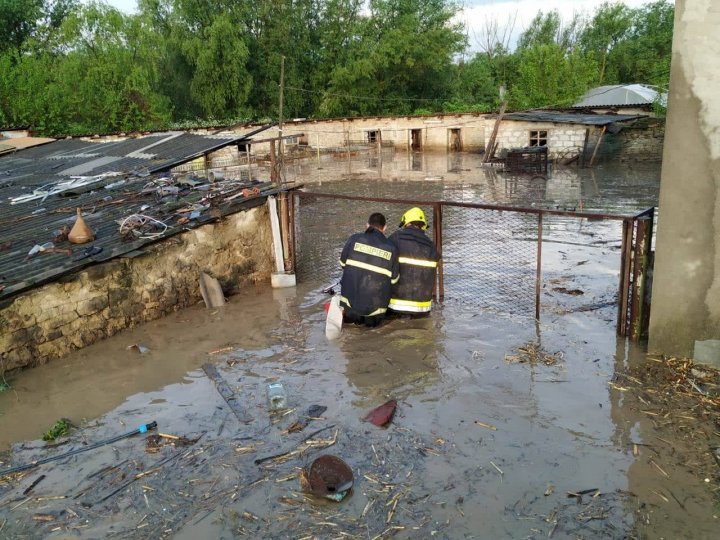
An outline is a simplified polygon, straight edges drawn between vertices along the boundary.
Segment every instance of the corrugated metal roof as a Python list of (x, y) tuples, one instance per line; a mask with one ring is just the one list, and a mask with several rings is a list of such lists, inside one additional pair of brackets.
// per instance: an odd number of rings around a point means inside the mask
[(588, 91), (574, 106), (578, 108), (596, 107), (633, 106), (645, 106), (653, 104), (659, 98), (661, 103), (665, 105), (667, 101), (667, 94), (660, 95), (655, 89), (641, 84), (630, 84), (626, 85), (609, 85), (597, 87)]
[(549, 111), (530, 111), (526, 112), (517, 112), (505, 114), (502, 120), (509, 120), (535, 122), (543, 122), (603, 126), (618, 122), (623, 122), (642, 118), (642, 115), (609, 115), (591, 114), (565, 113)]
[[(183, 177), (166, 172), (140, 176), (126, 173), (141, 169), (150, 172), (171, 168), (212, 150), (247, 139), (251, 134), (236, 136), (193, 135), (182, 133), (170, 138), (164, 134), (107, 143), (99, 143), (76, 140), (62, 140), (40, 147), (23, 150), (0, 159), (0, 289), (0, 301), (36, 286), (87, 266), (132, 252), (148, 244), (216, 220), (221, 217), (264, 202), (266, 196), (277, 191), (268, 183), (228, 180), (210, 185), (205, 179), (196, 179), (202, 183), (193, 187), (177, 180)], [(86, 221), (96, 234), (96, 240), (90, 244), (74, 245), (66, 241), (56, 244), (57, 248), (71, 249), (73, 254), (41, 253), (27, 260), (27, 255), (33, 247), (53, 240), (54, 231), (74, 225), (76, 208), (81, 208)], [(59, 173), (73, 167), (88, 169), (95, 175), (111, 172), (117, 173), (98, 182), (12, 205), (9, 198), (30, 194), (40, 186), (52, 186), (76, 180)], [(169, 225), (166, 231), (152, 238), (121, 235), (119, 222), (133, 214), (148, 215)], [(200, 208), (200, 214), (187, 222), (178, 224), (179, 209)], [(102, 247), (103, 251), (91, 259), (79, 259), (83, 252), (90, 245)], [(242, 188), (257, 187), (262, 193), (248, 198), (242, 195)], [(164, 196), (156, 187), (166, 183), (178, 192)], [(232, 194), (239, 194), (235, 199), (227, 200)]]
[[(14, 184), (39, 187), (53, 182), (68, 180), (60, 177), (74, 175), (93, 176), (110, 172), (121, 174), (131, 174), (140, 171), (152, 173), (167, 170), (180, 162), (187, 161), (219, 148), (244, 140), (246, 136), (232, 135), (219, 136), (209, 135), (201, 135), (177, 132), (151, 135), (135, 139), (107, 142), (99, 142), (76, 140), (65, 140), (18, 152), (11, 156), (11, 160), (0, 158), (0, 185)], [(108, 158), (116, 158), (111, 164)]]
[(52, 138), (32, 137), (14, 137), (10, 138), (0, 139), (0, 154), (14, 152), (18, 150), (32, 147), (49, 143), (56, 140)]

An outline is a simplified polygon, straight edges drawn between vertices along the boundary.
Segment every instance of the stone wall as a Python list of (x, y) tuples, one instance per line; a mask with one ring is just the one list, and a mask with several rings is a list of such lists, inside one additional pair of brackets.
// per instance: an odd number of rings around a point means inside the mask
[[(447, 115), (394, 117), (375, 117), (343, 119), (290, 121), (283, 125), (283, 136), (298, 134), (298, 141), (315, 148), (328, 149), (341, 149), (347, 145), (347, 141), (356, 142), (368, 142), (370, 132), (379, 132), (382, 143), (403, 150), (410, 149), (412, 130), (419, 130), (422, 149), (431, 150), (445, 150), (449, 148), (452, 130), (459, 130), (463, 150), (473, 152), (484, 149), (485, 144), (487, 120), (484, 115), (473, 113)], [(252, 152), (264, 154), (269, 153), (269, 143), (252, 144)], [(278, 135), (278, 128), (274, 127), (263, 132), (258, 138), (264, 139)]]
[(645, 119), (624, 127), (618, 134), (605, 134), (600, 150), (602, 158), (631, 162), (661, 162), (665, 135), (665, 122), (661, 119)]
[[(529, 146), (531, 132), (542, 131), (547, 132), (548, 159), (557, 159), (564, 160), (580, 154), (583, 148), (587, 126), (574, 124), (565, 124), (534, 122), (510, 121), (503, 121), (500, 126), (497, 137), (498, 146), (497, 155), (504, 149), (520, 148)], [(592, 133), (595, 128), (590, 128)]]
[(260, 207), (228, 216), (218, 223), (203, 226), (145, 248), (145, 255), (134, 258), (120, 258), (100, 264), (23, 294), (0, 309), (0, 374), (13, 369), (42, 364), (140, 323), (161, 317), (170, 312), (201, 301), (198, 280), (201, 271), (219, 279), (226, 295), (254, 283), (268, 281), (272, 270), (272, 243), (267, 206)]

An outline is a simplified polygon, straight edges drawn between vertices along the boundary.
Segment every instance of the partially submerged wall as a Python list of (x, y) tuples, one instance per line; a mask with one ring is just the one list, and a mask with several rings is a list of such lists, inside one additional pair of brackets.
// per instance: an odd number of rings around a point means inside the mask
[[(547, 142), (549, 158), (563, 160), (579, 155), (582, 151), (588, 126), (577, 124), (566, 124), (539, 122), (531, 122), (511, 120), (503, 120), (500, 125), (497, 136), (498, 148), (496, 154), (505, 149), (521, 148), (531, 146), (531, 139), (541, 137), (544, 133), (544, 138)], [(592, 132), (595, 128), (589, 128)]]
[(601, 145), (600, 151), (602, 158), (630, 162), (661, 162), (665, 135), (665, 124), (664, 119), (651, 118), (641, 120), (632, 124), (626, 125), (616, 134), (606, 134)]
[(263, 206), (227, 216), (220, 223), (203, 226), (145, 248), (146, 254), (135, 258), (119, 258), (95, 266), (17, 297), (7, 306), (0, 309), (0, 374), (12, 369), (39, 365), (116, 333), (125, 328), (154, 319), (201, 300), (198, 279), (201, 272), (206, 272), (219, 280), (226, 294), (261, 281), (268, 281), (272, 270), (272, 243), (267, 206)]

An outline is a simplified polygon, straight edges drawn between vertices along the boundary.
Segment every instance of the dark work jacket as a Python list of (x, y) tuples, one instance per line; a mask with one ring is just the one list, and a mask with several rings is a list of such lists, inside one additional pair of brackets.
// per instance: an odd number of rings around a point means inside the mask
[(375, 316), (382, 315), (386, 312), (390, 298), (391, 290), (391, 284), (397, 281), (399, 274), (399, 266), (396, 246), (389, 242), (382, 232), (372, 227), (363, 232), (351, 236), (344, 247), (341, 256), (341, 264), (343, 268), (343, 273), (341, 283), (341, 304), (346, 310), (350, 309), (354, 313), (361, 316)]
[(432, 305), (432, 295), (435, 282), (437, 265), (440, 257), (434, 244), (425, 234), (422, 230), (416, 227), (406, 227), (397, 231), (390, 236), (389, 240), (397, 246), (400, 266), (400, 279), (393, 287), (389, 307), (394, 311), (413, 313), (421, 313), (430, 312)]

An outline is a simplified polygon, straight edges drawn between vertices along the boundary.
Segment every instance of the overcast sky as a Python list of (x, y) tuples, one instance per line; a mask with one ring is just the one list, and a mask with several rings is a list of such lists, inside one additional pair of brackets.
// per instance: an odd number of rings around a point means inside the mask
[[(570, 20), (574, 13), (591, 13), (605, 0), (544, 0), (540, 2), (536, 0), (464, 0), (465, 7), (459, 17), (468, 26), (469, 42), (471, 50), (478, 50), (476, 37), (484, 26), (487, 19), (494, 19), (503, 24), (509, 16), (517, 16), (511, 43), (515, 43), (520, 34), (539, 11), (547, 12), (556, 9), (561, 13), (564, 19)], [(104, 0), (109, 4), (129, 13), (133, 12), (136, 8), (136, 0)], [(625, 4), (631, 7), (638, 7), (649, 2), (651, 0), (620, 0)]]

